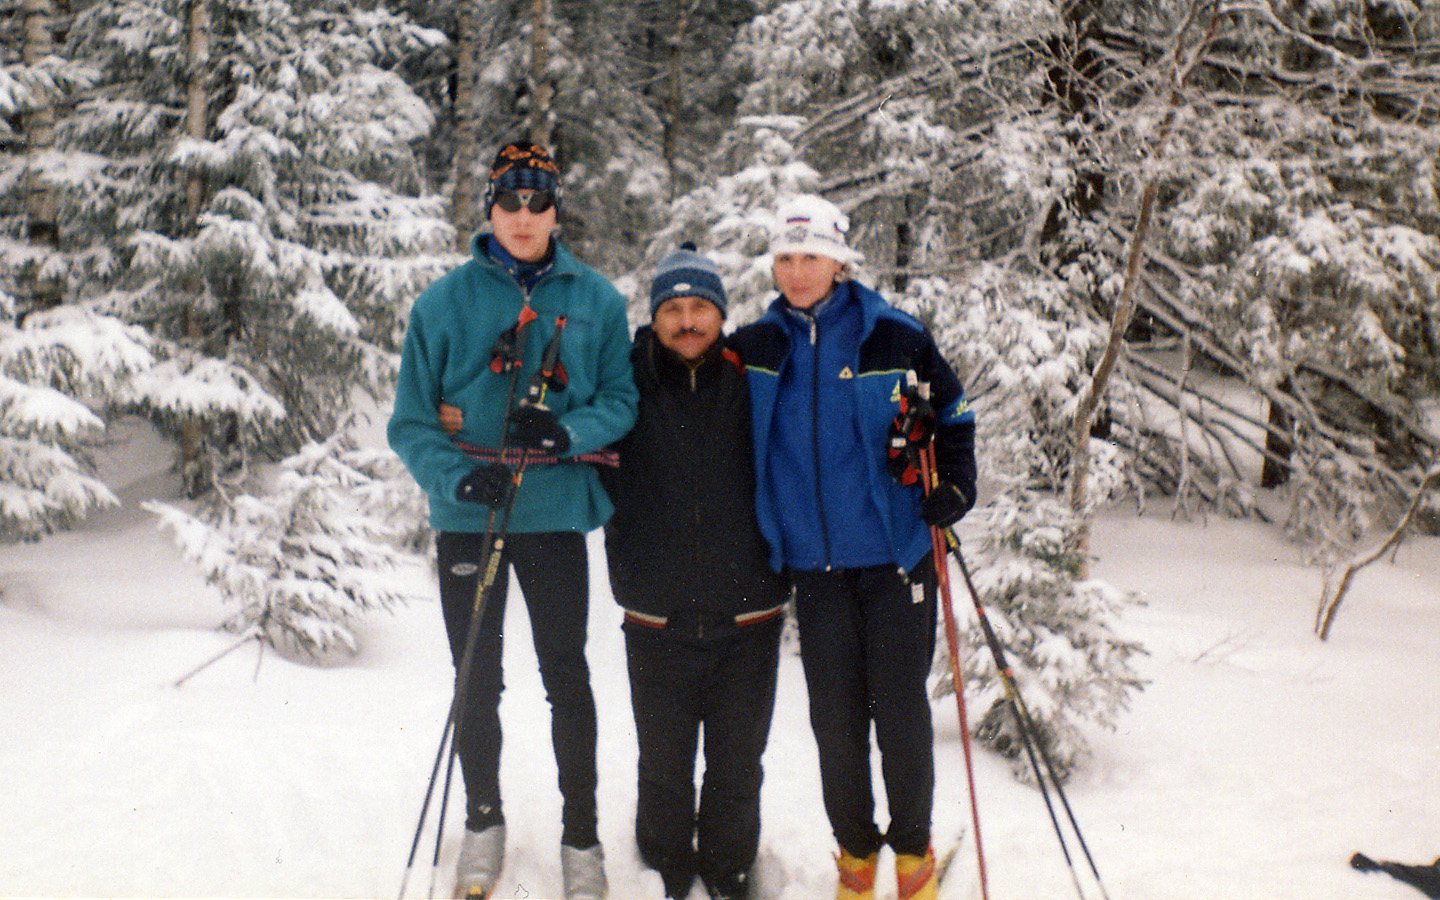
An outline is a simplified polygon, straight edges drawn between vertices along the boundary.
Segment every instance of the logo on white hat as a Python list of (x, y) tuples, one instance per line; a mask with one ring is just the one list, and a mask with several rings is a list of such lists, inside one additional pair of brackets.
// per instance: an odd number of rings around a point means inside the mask
[(777, 226), (772, 238), (771, 252), (776, 255), (784, 253), (805, 253), (828, 257), (843, 263), (853, 263), (861, 260), (861, 255), (845, 243), (845, 235), (849, 226), (848, 218), (832, 203), (816, 196), (802, 196), (783, 204), (777, 215)]

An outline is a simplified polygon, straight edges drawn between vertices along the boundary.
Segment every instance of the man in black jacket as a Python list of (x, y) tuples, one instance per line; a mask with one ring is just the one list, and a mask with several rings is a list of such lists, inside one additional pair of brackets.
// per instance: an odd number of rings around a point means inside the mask
[[(660, 263), (651, 287), (652, 325), (638, 331), (631, 354), (641, 403), (635, 427), (619, 446), (620, 469), (611, 486), (616, 511), (606, 528), (606, 545), (613, 595), (625, 611), (626, 650), (639, 748), (636, 838), (642, 860), (661, 874), (668, 898), (685, 898), (698, 874), (713, 900), (748, 897), (749, 871), (759, 847), (761, 764), (774, 705), (779, 638), (788, 586), (769, 568), (767, 547), (755, 521), (749, 394), (739, 361), (721, 339), (726, 299), (716, 266), (687, 245)], [(693, 772), (703, 724), (705, 768), (697, 813)]]

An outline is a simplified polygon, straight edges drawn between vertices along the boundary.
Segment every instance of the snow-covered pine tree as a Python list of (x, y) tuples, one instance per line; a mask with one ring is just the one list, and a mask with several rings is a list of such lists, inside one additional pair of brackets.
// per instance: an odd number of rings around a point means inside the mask
[(397, 457), (387, 451), (362, 447), (343, 429), (323, 443), (311, 443), (279, 464), (270, 490), (263, 495), (245, 494), (224, 498), (218, 515), (194, 516), (173, 505), (152, 502), (147, 505), (175, 535), (188, 560), (196, 564), (226, 600), (240, 607), (226, 626), (242, 635), (256, 637), (285, 653), (310, 661), (323, 661), (355, 653), (360, 647), (353, 627), (369, 612), (390, 609), (408, 598), (399, 572), (414, 560), (407, 548), (422, 517), (420, 496)]
[(602, 12), (600, 4), (585, 4), (597, 10), (595, 24), (615, 23), (597, 49), (607, 51), (604, 41), (609, 40), (608, 57), (625, 59), (625, 71), (657, 118), (660, 129), (660, 154), (668, 168), (668, 197), (679, 196), (697, 185), (709, 157), (728, 128), (743, 88), (723, 63), (740, 28), (750, 21), (765, 4), (744, 0), (694, 0), (680, 5), (666, 0), (629, 0), (610, 3)]
[(0, 185), (0, 535), (5, 540), (32, 539), (75, 522), (95, 508), (117, 502), (109, 489), (92, 475), (88, 452), (103, 430), (102, 405), (126, 378), (153, 362), (144, 333), (79, 305), (61, 305), (73, 295), (78, 281), (76, 259), (60, 249), (72, 233), (57, 200), (65, 185), (89, 163), (54, 148), (56, 118), (93, 79), (92, 70), (56, 54), (65, 27), (54, 2), (38, 0), (0, 12)]
[[(977, 446), (987, 480), (1001, 491), (1025, 491), (1053, 494), (1062, 492), (1068, 475), (1069, 443), (1061, 423), (1071, 421), (1090, 368), (1106, 337), (1101, 324), (1069, 304), (1066, 286), (1053, 279), (1027, 275), (993, 264), (977, 265), (962, 285), (935, 277), (916, 279), (894, 303), (929, 325), (945, 356), (962, 364), (971, 401), (977, 408)], [(1129, 486), (1125, 462), (1112, 444), (1097, 442), (1093, 493), (1099, 504), (1121, 497)]]
[[(71, 31), (68, 53), (91, 62), (101, 72), (97, 91), (57, 128), (60, 145), (94, 153), (86, 184), (76, 185), (72, 202), (100, 283), (92, 295), (99, 308), (151, 330), (161, 362), (127, 387), (122, 399), (172, 433), (194, 440), (185, 476), (196, 493), (331, 433), (356, 391), (379, 393), (393, 371), (406, 302), (449, 262), (438, 254), (452, 242), (438, 199), (425, 194), (409, 143), (430, 128), (432, 115), (389, 66), (441, 39), (385, 12), (356, 10), (340, 2), (208, 3), (208, 18), (191, 19), (195, 5), (166, 2), (142, 5), (103, 0), (83, 10)], [(195, 78), (203, 84), (203, 137), (190, 135), (174, 110), (187, 108), (184, 89)], [(188, 60), (193, 34), (208, 37), (208, 51)]]
[[(1436, 253), (1433, 125), (1440, 115), (1427, 81), (1440, 4), (1341, 1), (1227, 9), (1207, 4), (1064, 4), (1059, 27), (1043, 41), (1052, 62), (1037, 85), (1035, 113), (1010, 118), (1012, 132), (1033, 137), (1015, 149), (1054, 174), (1032, 257), (1071, 291), (1070, 305), (1104, 311), (1135, 226), (1136, 193), (1151, 174), (1142, 154), (1172, 102), (1165, 83), (1169, 59), (1213, 25), (1215, 36), (1183, 92), (1159, 184), (1161, 200), (1135, 295), (1141, 307), (1119, 372), (1120, 396), (1111, 398), (1106, 439), (1118, 445), (1137, 484), (1188, 495), (1216, 508), (1255, 511), (1254, 483), (1283, 488), (1288, 524), (1322, 559), (1344, 549), (1369, 523), (1394, 515), (1440, 448), (1440, 435), (1424, 421), (1425, 404), (1435, 394), (1433, 317)], [(1263, 408), (1204, 389), (1202, 373), (1236, 376)]]
[(981, 97), (951, 71), (958, 66), (1002, 73), (1012, 64), (1010, 44), (1034, 17), (1019, 3), (998, 14), (987, 5), (959, 0), (917, 4), (863, 2), (859, 0), (790, 0), (774, 4), (741, 28), (724, 68), (743, 93), (734, 122), (705, 161), (706, 177), (674, 203), (646, 252), (645, 265), (652, 265), (682, 239), (695, 240), (719, 256), (741, 305), (730, 319), (741, 324), (761, 311), (760, 297), (771, 293), (770, 276), (760, 260), (769, 216), (779, 198), (803, 192), (825, 194), (852, 215), (851, 243), (867, 255), (863, 270), (883, 288), (902, 286), (907, 278), (925, 274), (958, 275), (963, 260), (976, 257), (974, 235), (989, 233), (1013, 204), (988, 181), (974, 187), (981, 200), (960, 200), (957, 193), (977, 183), (971, 172), (960, 178), (957, 167), (975, 156), (971, 128)]
[(995, 4), (962, 0), (933, 0), (923, 3), (875, 2), (868, 0), (790, 0), (757, 17), (742, 32), (729, 62), (748, 85), (739, 111), (744, 115), (781, 114), (801, 116), (807, 123), (794, 139), (798, 156), (820, 173), (819, 190), (851, 214), (851, 241), (865, 253), (869, 273), (883, 286), (903, 290), (908, 278), (928, 275), (959, 277), (970, 262), (1001, 254), (1016, 245), (1016, 223), (1034, 198), (992, 179), (984, 160), (998, 126), (1033, 105), (1036, 69), (1030, 44), (1054, 25), (1054, 9), (1045, 2)]
[[(1120, 637), (1119, 615), (1134, 599), (1104, 582), (1082, 577), (1083, 550), (1078, 539), (1080, 519), (1059, 499), (1029, 491), (1004, 492), (981, 512), (974, 584), (1001, 643), (1021, 697), (1038, 731), (1036, 738), (1061, 778), (1068, 776), (1086, 755), (1085, 730), (1094, 725), (1113, 728), (1132, 697), (1145, 683), (1133, 666), (1133, 658), (1144, 651), (1138, 643)], [(964, 638), (970, 647), (964, 663), (965, 680), (978, 694), (976, 732), (980, 739), (1015, 761), (1014, 769), (1022, 778), (1031, 774), (1010, 703), (979, 628), (970, 628)]]
[[(394, 512), (353, 497), (385, 473), (403, 481), (393, 458), (364, 459), (328, 440), (359, 395), (382, 396), (393, 374), (409, 301), (448, 264), (451, 233), (438, 198), (425, 192), (410, 144), (431, 126), (432, 115), (392, 69), (404, 58), (444, 39), (383, 11), (354, 10), (344, 2), (126, 3), (100, 0), (76, 15), (63, 51), (90, 86), (55, 124), (42, 171), (62, 229), (51, 247), (7, 254), (55, 275), (67, 303), (25, 317), (25, 330), (3, 334), (5, 373), (62, 384), (57, 358), (129, 378), (91, 376), (83, 396), (89, 403), (136, 409), (185, 442), (187, 485), (213, 503), (186, 520), (186, 535), (203, 534), (208, 570), (243, 607), (237, 618), (280, 646), (315, 652), (350, 641), (348, 626), (357, 610), (389, 605), (399, 595), (376, 579), (394, 552), (378, 544)], [(27, 415), (5, 419), (7, 445), (47, 436), (65, 440), (28, 468), (50, 467), (47, 488), (69, 505), (57, 513), (23, 497), (55, 521), (109, 494), (56, 462), (80, 426), (99, 422), (47, 395), (48, 419), (31, 392), (7, 391), (7, 403)], [(261, 464), (320, 441), (333, 466), (297, 459), (268, 498)], [(257, 554), (269, 553), (274, 583), (256, 580)], [(48, 340), (47, 372), (31, 361)], [(117, 342), (143, 330), (140, 350)], [(353, 562), (375, 571), (336, 572)], [(284, 522), (268, 519), (278, 507), (289, 511)], [(267, 545), (265, 528), (282, 535)], [(340, 538), (356, 544), (336, 553)]]
[(0, 289), (0, 540), (32, 539), (73, 524), (94, 509), (118, 502), (108, 487), (94, 477), (89, 453), (104, 430), (104, 420), (86, 404), (113, 393), (121, 381), (153, 363), (144, 335), (114, 319), (66, 305), (25, 315), (21, 326), (12, 323), (21, 318), (15, 299)]
[[(1289, 72), (1290, 89), (1258, 92), (1245, 104), (1202, 104), (1185, 136), (1188, 159), (1172, 184), (1163, 237), (1170, 261), (1158, 303), (1204, 322), (1197, 334), (1228, 349), (1246, 380), (1262, 389), (1269, 408), (1265, 486), (1283, 486), (1288, 502), (1287, 524), (1322, 562), (1346, 556), (1364, 531), (1397, 515), (1440, 449), (1440, 432), (1424, 421), (1440, 383), (1440, 198), (1436, 175), (1440, 108), (1428, 91), (1424, 66), (1440, 36), (1440, 3), (1340, 3), (1288, 6), (1239, 35), (1235, 53), (1259, 70)], [(1234, 81), (1224, 69), (1210, 77), (1228, 88)]]
[(32, 0), (0, 10), (0, 91), (0, 215), (3, 219), (6, 247), (0, 271), (26, 309), (51, 307), (63, 300), (63, 270), (52, 257), (58, 245), (60, 229), (54, 179), (60, 161), (53, 150), (56, 119), (75, 93), (87, 86), (94, 74), (84, 66), (70, 63), (55, 52), (65, 30), (55, 0)]
[(648, 286), (653, 266), (683, 243), (690, 240), (719, 265), (727, 291), (729, 323), (742, 324), (757, 318), (774, 295), (773, 282), (765, 255), (775, 209), (781, 198), (818, 191), (818, 172), (798, 158), (793, 140), (805, 121), (795, 116), (745, 116), (735, 122), (711, 160), (716, 176), (674, 200), (663, 226), (649, 242), (641, 268), (630, 284), (632, 317), (637, 324), (649, 321)]
[[(1133, 598), (1101, 581), (1083, 578), (1078, 518), (1060, 501), (1068, 474), (1069, 437), (1061, 423), (1071, 422), (1092, 363), (1106, 337), (1101, 326), (1068, 303), (1065, 284), (987, 264), (973, 269), (960, 295), (955, 284), (933, 277), (914, 280), (895, 304), (930, 323), (945, 356), (964, 362), (977, 418), (977, 458), (994, 495), (966, 519), (967, 555), (982, 602), (1015, 671), (1021, 695), (1039, 730), (1037, 737), (1058, 768), (1067, 774), (1085, 758), (1085, 723), (1110, 727), (1142, 684), (1130, 659), (1142, 649), (1123, 635), (1118, 616)], [(977, 626), (963, 633), (965, 679), (980, 713), (973, 724), (981, 740), (1017, 760), (1015, 771), (1024, 777), (1028, 770), (992, 657)], [(1099, 506), (1125, 496), (1131, 487), (1127, 459), (1111, 441), (1092, 441), (1090, 500)], [(953, 690), (948, 651), (942, 641), (935, 666), (938, 695)], [(959, 579), (952, 579), (962, 622), (970, 602)]]
[(547, 2), (538, 22), (535, 3), (394, 3), (411, 9), (417, 20), (449, 35), (450, 45), (413, 62), (408, 71), (439, 116), (438, 126), (423, 146), (427, 171), (453, 198), (452, 218), (462, 237), (486, 228), (478, 204), (486, 171), (495, 151), (505, 142), (525, 136), (532, 121), (541, 121), (565, 181), (561, 219), (564, 239), (584, 260), (606, 273), (629, 271), (669, 194), (666, 164), (661, 154), (663, 126), (644, 89), (646, 80), (627, 51), (635, 42), (631, 30), (639, 25), (633, 3), (605, 2)]

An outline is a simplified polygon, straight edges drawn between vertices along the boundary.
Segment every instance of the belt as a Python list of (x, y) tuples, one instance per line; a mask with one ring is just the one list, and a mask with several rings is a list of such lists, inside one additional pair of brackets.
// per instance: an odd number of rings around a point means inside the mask
[[(734, 615), (733, 624), (741, 627), (758, 624), (772, 620), (783, 614), (785, 603), (767, 609)], [(658, 630), (666, 628), (670, 623), (670, 617), (645, 613), (626, 608), (623, 613), (626, 622)], [(729, 623), (729, 617), (717, 617), (721, 625)]]
[(619, 464), (618, 451), (608, 448), (587, 453), (563, 457), (556, 456), (555, 454), (517, 448), (507, 448), (503, 454), (496, 448), (478, 446), (452, 439), (453, 444), (468, 457), (490, 462), (498, 462), (513, 467), (518, 466), (523, 459), (526, 464), (549, 464), (579, 462), (618, 468)]

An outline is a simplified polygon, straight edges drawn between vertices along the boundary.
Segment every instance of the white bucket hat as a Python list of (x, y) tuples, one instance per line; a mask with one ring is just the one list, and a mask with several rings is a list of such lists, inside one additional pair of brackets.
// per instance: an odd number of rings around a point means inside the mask
[(782, 203), (777, 211), (771, 235), (770, 250), (772, 256), (788, 253), (813, 254), (830, 258), (847, 265), (858, 263), (863, 255), (846, 245), (845, 236), (849, 227), (849, 220), (841, 210), (831, 202), (815, 195), (803, 195)]

